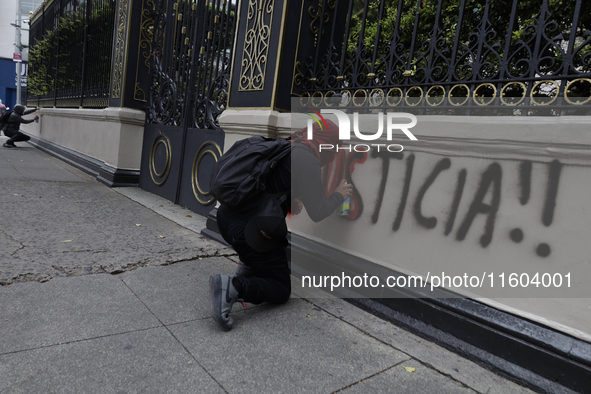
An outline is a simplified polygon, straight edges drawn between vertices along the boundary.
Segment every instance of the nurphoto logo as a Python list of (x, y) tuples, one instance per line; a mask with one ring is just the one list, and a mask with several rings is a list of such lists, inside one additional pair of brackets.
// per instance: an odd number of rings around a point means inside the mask
[[(385, 122), (386, 136), (386, 140), (392, 140), (394, 130), (401, 130), (410, 140), (417, 141), (417, 138), (408, 130), (417, 124), (417, 119), (415, 115), (408, 113), (386, 113), (386, 120), (384, 123), (384, 113), (378, 113), (378, 130), (373, 134), (362, 134), (359, 128), (359, 115), (356, 111), (353, 115), (353, 131), (355, 135), (359, 140), (368, 141), (374, 141), (380, 139), (383, 135)], [(349, 116), (343, 111), (332, 109), (321, 109), (320, 113), (312, 109), (308, 108), (307, 114), (312, 118), (308, 119), (307, 128), (307, 140), (313, 140), (313, 125), (315, 121), (319, 125), (321, 129), (328, 128), (326, 121), (321, 114), (334, 114), (337, 118), (339, 130), (339, 139), (343, 141), (351, 140), (351, 122)], [(336, 146), (329, 144), (319, 144), (319, 151), (336, 149), (336, 151), (343, 150), (362, 152), (368, 152), (372, 147), (376, 147), (379, 152), (381, 147), (385, 147), (389, 152), (402, 152), (403, 146), (399, 144), (360, 144)], [(399, 120), (404, 119), (410, 120), (410, 123), (394, 123), (394, 119)]]

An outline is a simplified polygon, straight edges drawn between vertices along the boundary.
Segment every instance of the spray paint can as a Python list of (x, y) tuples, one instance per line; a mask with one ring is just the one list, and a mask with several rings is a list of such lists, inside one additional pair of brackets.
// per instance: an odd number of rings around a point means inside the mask
[[(338, 210), (338, 214), (344, 216), (348, 216), (350, 212), (350, 197), (346, 198), (343, 203), (339, 206)], [(345, 184), (347, 184), (346, 181)]]

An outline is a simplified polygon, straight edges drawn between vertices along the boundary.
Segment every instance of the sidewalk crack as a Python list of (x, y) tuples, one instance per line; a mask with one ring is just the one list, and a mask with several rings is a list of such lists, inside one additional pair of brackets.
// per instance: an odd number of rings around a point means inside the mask
[(333, 392), (330, 394), (334, 394), (342, 391), (370, 379), (390, 370), (401, 364), (406, 361), (402, 361), (389, 367), (383, 370), (373, 374), (360, 380)]
[(179, 344), (196, 363), (202, 368), (204, 372), (208, 374), (213, 381), (217, 383), (220, 388), (227, 394), (230, 394), (221, 383), (206, 369), (188, 349), (161, 320), (145, 303), (128, 285), (121, 277), (121, 280), (126, 287), (131, 291), (146, 308), (170, 334)]

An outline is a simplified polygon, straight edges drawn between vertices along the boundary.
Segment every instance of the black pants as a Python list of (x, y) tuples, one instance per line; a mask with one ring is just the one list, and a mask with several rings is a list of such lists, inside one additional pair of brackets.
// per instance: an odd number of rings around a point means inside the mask
[(244, 289), (244, 294), (241, 295), (245, 302), (256, 304), (264, 302), (279, 304), (287, 302), (291, 292), (290, 270), (288, 265), (286, 252), (288, 244), (287, 239), (282, 240), (270, 251), (266, 253), (260, 253), (250, 247), (245, 241), (245, 228), (251, 216), (247, 214), (238, 214), (220, 206), (217, 212), (217, 220), (221, 235), (237, 252), (242, 262), (252, 269), (254, 276), (250, 278), (238, 278)]
[(14, 132), (12, 131), (7, 131), (5, 130), (4, 132), (6, 136), (10, 138), (10, 139), (5, 142), (9, 145), (14, 145), (15, 142), (20, 142), (29, 141), (30, 137), (26, 135), (19, 131)]

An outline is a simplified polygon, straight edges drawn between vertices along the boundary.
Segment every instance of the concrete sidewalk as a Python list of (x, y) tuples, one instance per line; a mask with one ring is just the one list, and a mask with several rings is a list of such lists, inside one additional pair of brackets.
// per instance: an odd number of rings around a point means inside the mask
[(306, 300), (295, 296), (285, 305), (235, 306), (233, 331), (223, 332), (214, 322), (209, 311), (208, 280), (211, 273), (234, 273), (236, 258), (233, 251), (199, 234), (206, 221), (195, 214), (138, 188), (110, 189), (87, 175), (21, 142), (18, 149), (0, 149), (0, 277), (0, 393), (297, 393), (527, 393), (532, 392), (473, 363), (340, 300)]

